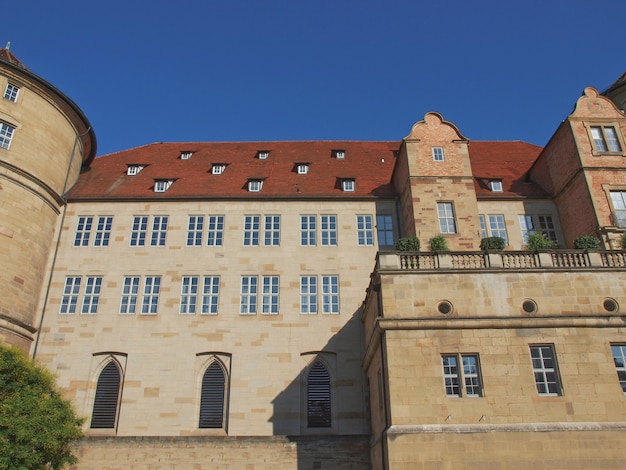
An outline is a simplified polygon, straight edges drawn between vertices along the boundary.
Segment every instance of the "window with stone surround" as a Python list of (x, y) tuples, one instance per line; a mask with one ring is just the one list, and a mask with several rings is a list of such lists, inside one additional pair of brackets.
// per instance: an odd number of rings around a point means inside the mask
[(94, 242), (94, 246), (109, 246), (110, 235), (111, 233), (113, 216), (100, 216), (97, 223), (95, 237)]
[(223, 243), (224, 221), (225, 216), (221, 215), (208, 215), (207, 238), (207, 246), (222, 246)]
[(444, 161), (444, 151), (443, 147), (432, 147), (432, 151), (433, 159), (435, 161), (441, 162), (439, 161)]
[(320, 215), (321, 225), (321, 246), (337, 246), (337, 215)]
[(622, 228), (626, 227), (626, 189), (621, 191), (610, 191), (610, 197), (613, 210), (612, 215), (614, 225)]
[[(143, 284), (141, 307), (140, 313), (146, 315), (157, 315), (158, 307), (160, 292), (161, 280), (161, 276), (145, 276)], [(136, 313), (139, 299), (139, 295), (141, 280), (141, 276), (126, 276), (124, 280), (120, 306), (120, 314), (132, 315)]]
[(443, 376), (446, 396), (451, 397), (482, 397), (482, 384), (478, 354), (462, 354), (446, 354), (442, 355)]
[(301, 215), (301, 246), (316, 246), (316, 227), (317, 215)]
[(562, 391), (556, 359), (554, 345), (548, 344), (546, 345), (531, 345), (530, 350), (534, 376), (538, 394), (544, 396), (558, 396), (562, 395)]
[(359, 246), (374, 246), (374, 235), (373, 219), (372, 215), (357, 215), (357, 242)]
[(16, 128), (4, 122), (0, 122), (0, 148), (9, 149), (13, 136), (15, 129)]
[(202, 380), (201, 389), (199, 420), (198, 428), (205, 429), (226, 429), (226, 417), (225, 413), (228, 407), (226, 406), (227, 392), (227, 372), (223, 363), (216, 358), (214, 358), (204, 372)]
[(116, 428), (118, 419), (121, 401), (122, 381), (123, 375), (120, 363), (114, 357), (110, 356), (98, 376), (90, 425), (90, 429), (112, 429)]
[(20, 89), (19, 87), (11, 83), (7, 83), (7, 85), (5, 89), (4, 98), (12, 102), (16, 102), (17, 101)]
[(595, 153), (621, 153), (623, 148), (618, 133), (619, 127), (612, 125), (591, 125), (589, 129)]
[(76, 231), (74, 239), (74, 246), (88, 246), (93, 223), (93, 216), (80, 216), (78, 220)]
[(307, 424), (309, 428), (327, 428), (331, 427), (332, 421), (331, 394), (331, 380), (330, 375), (326, 367), (322, 361), (316, 360), (309, 370), (307, 377)]
[(262, 280), (261, 313), (264, 314), (279, 314), (279, 276), (263, 276)]
[(201, 246), (202, 244), (203, 233), (204, 225), (204, 216), (198, 215), (190, 215), (188, 219), (187, 242), (187, 246)]
[(241, 281), (240, 308), (240, 314), (245, 315), (256, 315), (257, 311), (258, 280), (258, 276), (242, 276)]
[(318, 305), (317, 300), (318, 289), (317, 286), (317, 276), (307, 276), (300, 276), (300, 313), (305, 314), (317, 314)]
[[(59, 314), (74, 314), (76, 313), (83, 284), (83, 280), (82, 276), (66, 276)], [(85, 279), (83, 295), (80, 311), (81, 314), (96, 314), (99, 302), (102, 284), (102, 276), (87, 276)]]
[(339, 298), (339, 278), (335, 275), (322, 275), (322, 314), (339, 314), (340, 309)]
[(626, 395), (626, 344), (612, 344), (611, 347), (612, 354), (618, 378), (618, 380), (624, 394)]
[(456, 226), (453, 202), (438, 202), (437, 205), (438, 216), (440, 229), (440, 233), (445, 234), (449, 234), (456, 233)]

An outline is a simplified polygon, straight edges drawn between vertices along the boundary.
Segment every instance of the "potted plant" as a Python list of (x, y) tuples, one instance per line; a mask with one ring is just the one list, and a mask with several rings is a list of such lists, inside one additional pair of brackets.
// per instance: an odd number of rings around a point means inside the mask
[(434, 252), (447, 251), (449, 251), (449, 248), (448, 248), (446, 239), (441, 235), (438, 235), (433, 237), (429, 240), (430, 250)]
[(529, 250), (533, 251), (546, 250), (552, 248), (554, 245), (553, 241), (548, 239), (543, 233), (533, 233), (528, 236), (527, 246)]
[(495, 250), (503, 250), (506, 244), (505, 240), (501, 237), (497, 236), (489, 237), (482, 238), (480, 245), (480, 249), (484, 251)]
[(401, 238), (397, 240), (395, 246), (396, 250), (401, 251), (420, 251), (420, 242), (419, 238), (415, 236), (410, 236), (412, 237), (407, 237)]
[(577, 237), (574, 241), (574, 247), (577, 249), (583, 249), (587, 250), (592, 249), (598, 249), (600, 245), (600, 240), (592, 235), (584, 235)]

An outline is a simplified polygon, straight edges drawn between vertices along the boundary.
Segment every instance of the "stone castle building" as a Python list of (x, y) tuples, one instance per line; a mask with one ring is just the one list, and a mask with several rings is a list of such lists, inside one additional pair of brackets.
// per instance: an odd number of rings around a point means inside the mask
[[(402, 140), (386, 142), (336, 141), (297, 142), (157, 143), (96, 158), (96, 137), (86, 117), (69, 98), (29, 70), (8, 50), (0, 50), (0, 192), (4, 200), (0, 225), (0, 333), (4, 342), (21, 347), (50, 369), (85, 421), (86, 438), (77, 446), (78, 469), (304, 469), (624, 468), (623, 443), (626, 438), (626, 331), (623, 314), (626, 303), (626, 254), (620, 243), (626, 228), (626, 120), (622, 111), (626, 83), (623, 76), (603, 95), (588, 87), (544, 148), (518, 141), (471, 141), (438, 113), (427, 113)], [(553, 249), (537, 252), (527, 250), (528, 236), (540, 232), (555, 243)], [(422, 241), (422, 252), (396, 252), (396, 240), (415, 235)], [(575, 238), (590, 234), (601, 240), (601, 250), (574, 250)], [(506, 240), (504, 251), (480, 251), (481, 240), (495, 235)], [(429, 239), (442, 236), (450, 251), (430, 251)]]

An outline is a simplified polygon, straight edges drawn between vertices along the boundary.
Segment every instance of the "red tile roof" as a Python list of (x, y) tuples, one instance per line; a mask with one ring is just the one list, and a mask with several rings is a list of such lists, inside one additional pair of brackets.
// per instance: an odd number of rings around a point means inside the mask
[(22, 68), (27, 69), (27, 68), (10, 50), (6, 49), (0, 49), (0, 60), (16, 65)]
[[(476, 194), (478, 198), (525, 197), (547, 197), (548, 193), (539, 186), (526, 179), (526, 175), (542, 150), (542, 147), (519, 141), (471, 141), (469, 145), (469, 152), (472, 171), (474, 178)], [(503, 192), (493, 192), (490, 188), (490, 181), (502, 179)]]

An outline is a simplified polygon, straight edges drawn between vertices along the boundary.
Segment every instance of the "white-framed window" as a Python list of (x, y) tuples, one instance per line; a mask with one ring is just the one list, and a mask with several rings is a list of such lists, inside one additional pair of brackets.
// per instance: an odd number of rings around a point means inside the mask
[(506, 245), (508, 245), (508, 240), (504, 215), (488, 215), (489, 229), (490, 235), (493, 237), (500, 237), (504, 239)]
[(188, 221), (187, 246), (202, 246), (202, 241), (204, 226), (204, 216), (190, 215)]
[(172, 184), (174, 180), (156, 180), (154, 186), (154, 192), (157, 193), (162, 193), (167, 191)]
[(333, 151), (335, 158), (340, 159), (344, 159), (345, 157), (345, 151), (343, 150), (338, 149)]
[(359, 246), (374, 246), (374, 240), (373, 219), (372, 215), (357, 215), (357, 242)]
[(260, 215), (245, 215), (244, 218), (244, 233), (243, 246), (259, 246), (260, 228)]
[(160, 276), (146, 276), (145, 278), (142, 302), (141, 314), (148, 314), (153, 315), (157, 314), (161, 280)]
[(4, 122), (0, 122), (0, 148), (9, 149), (14, 134), (15, 128)]
[(305, 276), (300, 276), (300, 314), (317, 314), (318, 305), (317, 300), (317, 295), (318, 291), (317, 284), (317, 276)]
[(262, 303), (261, 314), (279, 314), (279, 276), (263, 276), (262, 281)]
[(240, 314), (245, 315), (256, 315), (257, 311), (258, 280), (258, 276), (242, 276), (241, 281), (240, 311)]
[(121, 298), (120, 309), (120, 314), (135, 314), (137, 306), (140, 281), (140, 276), (128, 276), (124, 278), (123, 289)]
[(168, 220), (168, 216), (154, 216), (153, 219), (151, 239), (150, 246), (165, 246), (167, 232)]
[(133, 223), (131, 231), (130, 246), (145, 246), (146, 236), (147, 232), (148, 216), (134, 216)]
[(479, 359), (477, 354), (444, 354), (442, 358), (443, 373), (446, 396), (451, 397), (482, 397), (482, 383), (479, 364)]
[(456, 233), (456, 227), (454, 211), (453, 204), (452, 202), (438, 202), (437, 205), (439, 223), (440, 229), (440, 233), (447, 234)]
[(479, 220), (481, 233), (481, 237), (484, 238), (488, 237), (488, 234), (486, 225), (485, 216), (482, 214), (479, 215)]
[(213, 165), (212, 163), (211, 171), (213, 175), (219, 175), (223, 174), (226, 167), (226, 165), (224, 164), (218, 163), (214, 163)]
[(626, 227), (626, 191), (610, 191), (610, 196), (613, 209), (613, 223), (617, 226), (622, 228)]
[(551, 215), (519, 215), (519, 219), (520, 227), (524, 243), (528, 243), (528, 238), (530, 234), (536, 233), (540, 233), (556, 244), (558, 242), (555, 225)]
[(78, 219), (77, 227), (74, 240), (74, 246), (88, 246), (93, 223), (93, 216), (80, 216)]
[(17, 101), (20, 89), (19, 87), (11, 83), (7, 83), (7, 85), (5, 89), (4, 98), (12, 102), (16, 102)]
[(316, 215), (301, 215), (301, 246), (316, 246)]
[(269, 151), (263, 150), (259, 150), (257, 153), (258, 158), (262, 160), (264, 160), (268, 158), (269, 156)]
[(144, 167), (145, 166), (139, 165), (128, 165), (127, 171), (127, 175), (130, 176), (134, 176), (138, 174)]
[(220, 276), (204, 276), (203, 282), (202, 301), (202, 305), (201, 314), (208, 315), (218, 315)]
[(191, 158), (194, 152), (190, 151), (182, 151), (180, 155), (180, 159), (183, 160), (187, 160)]
[(335, 275), (322, 275), (322, 313), (327, 314), (339, 314), (339, 277)]
[(624, 394), (626, 395), (626, 344), (612, 344), (611, 347), (612, 354), (618, 378), (618, 380)]
[(613, 152), (621, 152), (622, 150), (615, 127), (613, 126), (591, 126), (590, 129), (595, 149), (598, 153)]
[(260, 192), (262, 188), (262, 185), (263, 181), (258, 179), (250, 179), (252, 180), (248, 180), (248, 191), (251, 192)]
[(503, 187), (502, 180), (498, 179), (496, 180), (491, 180), (490, 183), (490, 188), (492, 192), (501, 192), (503, 191)]
[(355, 190), (355, 180), (353, 179), (343, 179), (342, 182), (342, 190), (345, 192), (354, 192)]
[(534, 376), (537, 389), (539, 395), (548, 396), (558, 396), (562, 394), (555, 353), (553, 345), (532, 345), (530, 349)]
[(432, 152), (433, 160), (436, 161), (444, 161), (445, 157), (444, 156), (444, 149), (441, 147), (432, 147)]
[(222, 246), (223, 242), (224, 222), (224, 215), (208, 215), (207, 240), (207, 246)]
[(304, 175), (308, 173), (309, 165), (305, 163), (302, 163), (297, 165), (297, 173), (301, 175)]
[(102, 284), (102, 277), (98, 276), (88, 276), (86, 279), (85, 288), (81, 310), (81, 314), (96, 314), (99, 302)]
[(535, 233), (535, 229), (533, 219), (531, 215), (519, 215), (519, 222), (522, 236), (524, 244), (527, 244), (529, 235)]
[(389, 215), (380, 214), (376, 216), (376, 225), (378, 242), (379, 246), (394, 246), (395, 242), (392, 217), (393, 216)]
[(181, 291), (179, 313), (182, 314), (195, 314), (197, 307), (199, 276), (183, 276), (181, 282)]
[(72, 314), (76, 313), (76, 307), (77, 307), (80, 290), (81, 280), (82, 280), (80, 276), (69, 276), (65, 278), (65, 283), (59, 314)]
[(109, 244), (112, 227), (113, 216), (99, 216), (97, 221), (95, 237), (94, 242), (94, 246), (108, 246)]
[(324, 246), (337, 246), (337, 215), (320, 215), (321, 245)]
[(265, 215), (264, 236), (264, 246), (280, 246), (280, 215)]

